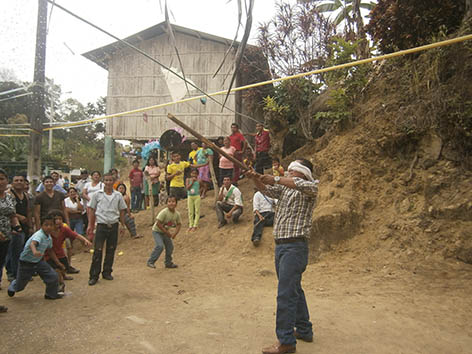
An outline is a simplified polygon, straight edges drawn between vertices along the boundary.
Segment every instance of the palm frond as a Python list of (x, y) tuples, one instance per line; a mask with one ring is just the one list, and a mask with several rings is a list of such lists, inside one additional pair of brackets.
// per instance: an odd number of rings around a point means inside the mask
[(316, 7), (317, 10), (321, 12), (330, 12), (335, 11), (341, 7), (342, 6), (341, 4), (333, 3), (324, 3), (326, 4), (321, 4), (317, 6)]
[(188, 95), (190, 95), (189, 89), (182, 61), (177, 47), (177, 43), (175, 37), (171, 23), (170, 24), (168, 9), (167, 4), (167, 0), (165, 2), (165, 19), (168, 32), (171, 41), (175, 51), (179, 64), (182, 74)]
[(362, 3), (361, 1), (360, 7), (364, 9), (371, 10), (376, 6), (376, 3), (372, 2), (368, 3)]
[(240, 65), (242, 61), (245, 49), (249, 38), (252, 25), (252, 19), (253, 21), (252, 15), (254, 4), (254, 0), (249, 0), (249, 4), (247, 12), (247, 16), (245, 25), (245, 29), (243, 37), (239, 44), (238, 49), (236, 55), (235, 64), (235, 68), (225, 99), (223, 103), (223, 107), (224, 107), (230, 94), (233, 85), (236, 79)]
[(227, 57), (231, 51), (235, 42), (236, 42), (239, 32), (239, 30), (242, 24), (241, 22), (242, 20), (242, 7), (241, 0), (237, 0), (238, 8), (238, 24), (234, 38), (231, 43), (227, 51), (226, 51), (222, 61), (219, 66), (215, 72), (213, 76), (213, 78), (216, 76), (223, 66), (225, 62)]

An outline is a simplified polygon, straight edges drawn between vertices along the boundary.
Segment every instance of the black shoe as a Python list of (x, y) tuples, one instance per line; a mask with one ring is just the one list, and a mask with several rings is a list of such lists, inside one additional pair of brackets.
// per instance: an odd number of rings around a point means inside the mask
[(113, 280), (114, 279), (112, 275), (110, 274), (102, 274), (103, 279), (109, 280)]
[(261, 239), (259, 238), (255, 238), (257, 239), (252, 240), (252, 242), (255, 247), (259, 246)]
[(47, 295), (44, 296), (45, 299), (50, 300), (54, 300), (61, 299), (63, 298), (63, 294), (59, 294), (59, 292), (56, 297), (52, 297)]
[(13, 297), (15, 294), (15, 292), (10, 290), (7, 291), (9, 297)]
[(166, 268), (178, 268), (178, 265), (174, 264), (176, 263), (172, 263), (168, 265), (165, 265)]
[(294, 334), (295, 338), (307, 342), (313, 342), (313, 334), (311, 335), (304, 336), (300, 335), (295, 329)]
[(81, 271), (71, 266), (67, 269), (67, 272), (65, 273), (70, 274), (76, 274), (80, 272)]
[(89, 278), (88, 285), (91, 286), (92, 286), (96, 284), (98, 280), (97, 278), (91, 278), (90, 280)]
[(227, 224), (226, 220), (224, 223), (219, 223), (218, 228), (219, 229), (223, 227)]

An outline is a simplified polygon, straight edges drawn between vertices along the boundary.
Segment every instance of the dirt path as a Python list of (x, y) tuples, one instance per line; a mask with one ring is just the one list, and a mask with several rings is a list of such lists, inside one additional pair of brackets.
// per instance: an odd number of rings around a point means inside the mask
[[(113, 281), (100, 280), (93, 288), (87, 285), (90, 254), (79, 252), (73, 258), (74, 265), (82, 271), (67, 283), (67, 296), (62, 300), (50, 302), (43, 299), (44, 286), (38, 277), (25, 290), (11, 299), (6, 296), (5, 283), (0, 294), (0, 303), (9, 306), (9, 313), (1, 315), (2, 325), (0, 352), (5, 353), (227, 353), (260, 353), (261, 347), (274, 343), (276, 280), (272, 262), (273, 247), (269, 230), (265, 231), (262, 245), (255, 250), (250, 243), (250, 214), (247, 207), (242, 225), (228, 226), (217, 232), (215, 218), (206, 199), (205, 204), (206, 216), (202, 219), (200, 232), (189, 235), (183, 232), (175, 243), (175, 261), (180, 267), (174, 270), (164, 269), (161, 260), (156, 271), (144, 266), (152, 247), (149, 212), (139, 214), (137, 220), (146, 237), (139, 240), (124, 239), (119, 246), (122, 256), (116, 256)], [(465, 265), (448, 263), (420, 264), (410, 267), (380, 262), (352, 253), (332, 253), (318, 263), (309, 266), (304, 276), (304, 286), (315, 330), (315, 343), (298, 342), (297, 353), (439, 353), (471, 353), (472, 331), (470, 327), (470, 316), (472, 308), (472, 268)], [(178, 207), (184, 212), (185, 204)]]

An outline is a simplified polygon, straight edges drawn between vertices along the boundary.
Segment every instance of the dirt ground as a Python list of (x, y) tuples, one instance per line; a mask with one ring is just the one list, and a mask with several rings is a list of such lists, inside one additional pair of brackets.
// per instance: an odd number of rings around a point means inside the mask
[[(10, 299), (6, 293), (6, 279), (1, 286), (0, 303), (9, 307), (8, 313), (0, 315), (2, 326), (0, 353), (166, 353), (192, 354), (199, 353), (259, 353), (262, 347), (275, 343), (274, 327), (277, 283), (273, 263), (273, 242), (270, 230), (266, 229), (260, 247), (254, 248), (250, 242), (251, 228), (251, 186), (243, 180), (242, 187), (247, 206), (240, 224), (217, 230), (215, 213), (211, 208), (212, 194), (204, 201), (200, 231), (188, 234), (185, 226), (175, 240), (174, 261), (179, 265), (179, 269), (165, 269), (161, 258), (156, 269), (146, 268), (145, 263), (153, 247), (150, 210), (136, 215), (139, 230), (146, 237), (133, 241), (126, 235), (121, 239), (115, 260), (113, 281), (100, 280), (93, 288), (87, 285), (91, 254), (78, 250), (73, 258), (73, 265), (82, 270), (66, 286), (66, 298), (56, 301), (43, 300), (44, 286), (38, 277), (23, 291)], [(348, 245), (336, 249), (308, 267), (303, 282), (315, 332), (315, 341), (311, 343), (298, 342), (297, 353), (380, 353), (472, 353), (472, 332), (470, 318), (472, 307), (472, 267), (463, 263), (433, 260), (405, 265), (396, 263), (394, 259), (380, 259), (365, 252), (350, 251)], [(186, 221), (186, 202), (181, 202), (178, 207)]]

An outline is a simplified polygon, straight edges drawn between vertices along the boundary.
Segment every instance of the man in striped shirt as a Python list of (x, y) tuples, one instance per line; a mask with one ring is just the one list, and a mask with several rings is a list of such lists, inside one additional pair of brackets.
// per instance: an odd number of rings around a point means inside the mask
[(296, 338), (309, 342), (313, 342), (313, 332), (305, 297), (301, 284), (302, 274), (305, 270), (308, 262), (308, 241), (311, 231), (312, 217), (318, 193), (318, 181), (312, 177), (313, 164), (309, 161), (304, 159), (298, 159), (290, 164), (288, 168), (288, 177), (262, 175), (253, 171), (247, 172), (247, 176), (251, 178), (260, 191), (271, 198), (278, 199), (275, 211), (274, 236), (276, 245), (275, 252), (275, 263), (278, 280), (277, 310), (276, 321), (276, 333), (279, 342), (274, 346), (263, 349), (263, 354), (273, 354), (294, 353), (296, 349)]

